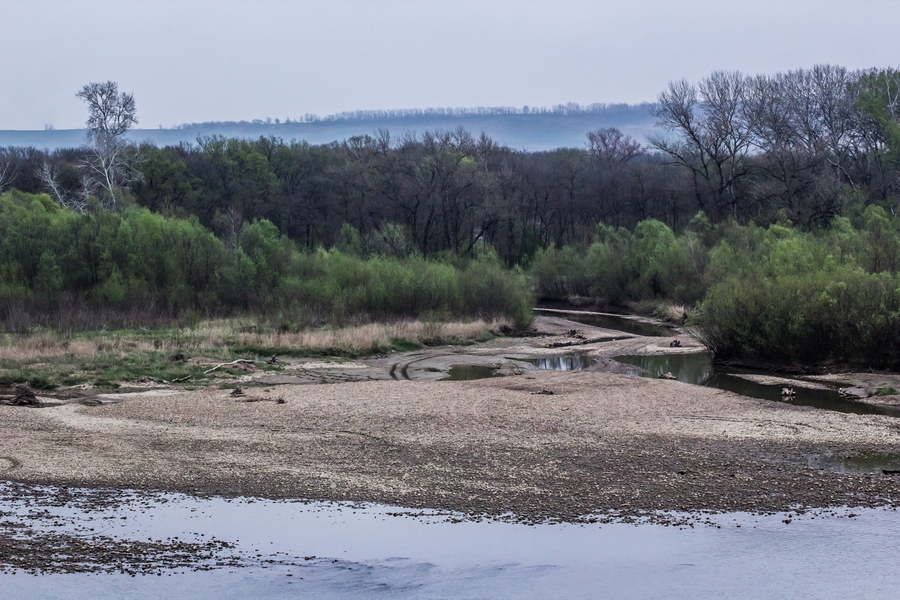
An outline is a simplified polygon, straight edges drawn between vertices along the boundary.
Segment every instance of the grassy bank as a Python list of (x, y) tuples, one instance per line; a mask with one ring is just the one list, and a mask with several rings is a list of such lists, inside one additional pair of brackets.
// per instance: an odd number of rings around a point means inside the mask
[(219, 369), (212, 373), (205, 373), (212, 365), (242, 359), (254, 360), (253, 370), (280, 371), (284, 365), (277, 361), (269, 363), (270, 357), (324, 357), (336, 359), (362, 357), (398, 350), (407, 350), (434, 345), (464, 345), (491, 339), (510, 327), (510, 321), (429, 322), (410, 321), (352, 326), (343, 328), (322, 328), (293, 333), (239, 320), (218, 320), (198, 323), (195, 327), (152, 330), (120, 330), (104, 332), (85, 332), (65, 335), (55, 331), (0, 335), (0, 385), (26, 383), (37, 389), (77, 386), (108, 388), (143, 383), (167, 383), (175, 381), (198, 383), (212, 379), (235, 379), (246, 374), (246, 367), (239, 365)]

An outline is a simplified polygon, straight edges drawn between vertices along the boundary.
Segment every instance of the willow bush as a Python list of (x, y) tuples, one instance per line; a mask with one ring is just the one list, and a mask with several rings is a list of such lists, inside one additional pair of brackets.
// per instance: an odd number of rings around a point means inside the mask
[(196, 220), (166, 217), (136, 206), (113, 212), (98, 207), (79, 213), (56, 205), (48, 196), (12, 192), (0, 195), (0, 321), (7, 329), (22, 330), (32, 325), (94, 327), (114, 324), (140, 326), (161, 318), (180, 318), (186, 314), (220, 316), (236, 314), (281, 315), (283, 322), (299, 328), (325, 320), (334, 323), (430, 316), (443, 319), (509, 318), (522, 327), (530, 323), (533, 301), (528, 281), (521, 271), (504, 269), (489, 251), (473, 259), (442, 262), (415, 255), (400, 257), (373, 255), (364, 257), (333, 250), (301, 250), (269, 221), (259, 220), (244, 224), (231, 244), (224, 243)]

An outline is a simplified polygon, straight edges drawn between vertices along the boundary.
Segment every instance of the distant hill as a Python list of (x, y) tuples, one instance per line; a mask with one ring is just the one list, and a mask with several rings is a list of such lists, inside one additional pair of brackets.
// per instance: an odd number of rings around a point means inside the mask
[[(517, 149), (536, 151), (567, 147), (584, 147), (586, 133), (599, 128), (615, 127), (643, 143), (654, 130), (654, 119), (650, 114), (651, 104), (636, 105), (609, 105), (597, 104), (584, 107), (575, 104), (561, 105), (548, 109), (479, 108), (469, 109), (418, 109), (387, 111), (361, 111), (322, 117), (307, 115), (302, 120), (283, 122), (255, 121), (194, 123), (166, 129), (136, 129), (128, 133), (130, 138), (138, 142), (148, 141), (158, 146), (176, 145), (182, 142), (195, 142), (198, 136), (217, 135), (253, 139), (263, 136), (273, 136), (287, 140), (304, 140), (312, 144), (321, 144), (344, 140), (352, 136), (373, 134), (380, 129), (387, 129), (394, 137), (409, 132), (466, 129), (475, 134), (485, 133), (504, 145)], [(54, 149), (79, 146), (84, 143), (85, 130), (0, 130), (0, 147), (12, 146)]]

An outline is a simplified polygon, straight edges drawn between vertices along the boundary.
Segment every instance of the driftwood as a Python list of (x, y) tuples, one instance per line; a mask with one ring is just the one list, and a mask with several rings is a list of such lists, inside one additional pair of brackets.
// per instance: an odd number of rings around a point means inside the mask
[[(203, 372), (203, 375), (206, 375), (224, 367), (245, 364), (259, 363), (263, 361), (256, 361), (248, 359), (238, 359), (233, 361), (219, 364)], [(170, 380), (168, 381), (162, 379), (163, 383), (169, 384), (183, 382), (194, 376), (192, 375), (188, 375), (183, 377)]]
[(257, 362), (262, 362), (248, 359), (238, 359), (232, 362), (222, 363), (211, 368), (203, 372), (204, 376), (223, 367), (239, 365), (240, 364), (251, 364)]
[(546, 345), (547, 348), (558, 348), (584, 345), (624, 339), (633, 336), (615, 336), (611, 337), (607, 336), (608, 337), (586, 338), (581, 337), (573, 341), (566, 341), (552, 342)]
[(15, 393), (13, 397), (5, 400), (4, 403), (13, 406), (28, 406), (39, 407), (44, 406), (42, 402), (34, 393), (28, 385), (19, 384), (15, 386)]

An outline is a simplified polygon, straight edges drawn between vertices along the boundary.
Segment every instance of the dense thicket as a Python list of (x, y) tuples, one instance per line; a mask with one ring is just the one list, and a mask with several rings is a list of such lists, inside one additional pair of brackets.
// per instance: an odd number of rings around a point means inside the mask
[(661, 221), (642, 221), (634, 231), (601, 227), (593, 245), (540, 250), (532, 267), (541, 295), (553, 297), (590, 296), (612, 304), (659, 300), (682, 302), (696, 305), (692, 319), (705, 343), (721, 358), (750, 358), (779, 362), (824, 363), (831, 361), (886, 367), (900, 364), (900, 220), (877, 206), (865, 207), (859, 202), (847, 217), (836, 217), (828, 227), (806, 232), (785, 224), (741, 226), (732, 220), (712, 226), (702, 213), (678, 236)]
[[(353, 251), (325, 250), (302, 251), (265, 219), (242, 224), (231, 245), (226, 245), (195, 219), (168, 218), (137, 206), (116, 212), (97, 207), (80, 213), (57, 205), (50, 197), (13, 191), (0, 195), (0, 322), (12, 330), (24, 330), (36, 324), (70, 327), (107, 325), (110, 321), (144, 326), (159, 318), (190, 318), (250, 312), (272, 318), (285, 327), (381, 318), (504, 316), (523, 324), (529, 322), (532, 297), (523, 273), (504, 269), (490, 252), (456, 264), (440, 263), (416, 255), (405, 258), (375, 256), (363, 257)], [(344, 231), (352, 241), (354, 231)]]

